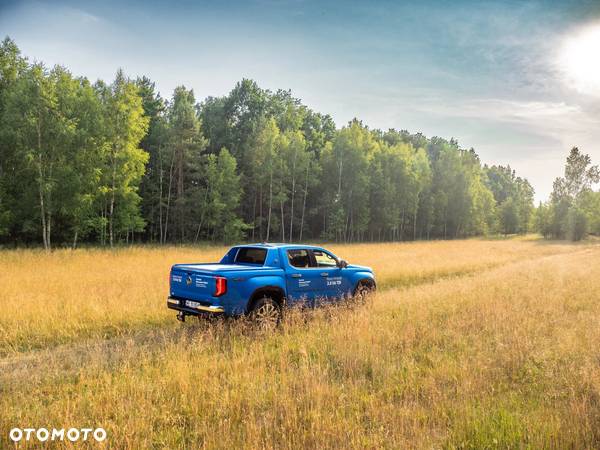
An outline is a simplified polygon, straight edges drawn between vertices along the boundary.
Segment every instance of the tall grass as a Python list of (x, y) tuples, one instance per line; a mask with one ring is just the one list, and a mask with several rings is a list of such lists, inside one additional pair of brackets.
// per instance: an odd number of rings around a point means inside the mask
[[(219, 261), (226, 248), (206, 247), (202, 248), (182, 247), (157, 248), (135, 247), (113, 251), (94, 249), (72, 251), (61, 250), (48, 254), (42, 251), (21, 250), (0, 252), (0, 356), (89, 338), (95, 339), (126, 335), (137, 330), (158, 327), (176, 328), (172, 312), (166, 309), (165, 303), (168, 292), (168, 276), (170, 265), (179, 262)], [(521, 258), (539, 256), (571, 251), (577, 247), (567, 245), (545, 244), (539, 241), (524, 242), (514, 241), (489, 241), (474, 240), (400, 244), (332, 245), (334, 251), (351, 262), (372, 266), (376, 272), (380, 289), (413, 284), (437, 279), (441, 277), (470, 273)]]
[[(194, 324), (138, 327), (137, 331), (108, 339), (73, 339), (69, 345), (49, 346), (73, 318), (67, 315), (51, 327), (43, 350), (9, 355), (0, 361), (0, 446), (7, 445), (7, 430), (13, 426), (34, 427), (101, 426), (107, 428), (111, 448), (490, 448), (596, 448), (600, 446), (600, 251), (598, 247), (545, 246), (533, 243), (464, 241), (466, 255), (479, 255), (481, 271), (467, 258), (443, 256), (461, 243), (412, 244), (413, 255), (428, 254), (418, 245), (428, 246), (433, 274), (446, 268), (442, 279), (407, 287), (389, 285), (365, 305), (324, 309), (305, 314), (291, 313), (282, 330), (270, 335), (256, 334), (239, 323)], [(402, 246), (388, 246), (398, 257), (390, 259), (383, 245), (336, 248), (342, 256), (359, 264), (368, 260), (395, 261), (400, 272), (404, 266)], [(120, 253), (113, 261), (144, 259), (153, 251), (136, 249)], [(190, 249), (173, 249), (163, 252), (163, 259), (178, 258)], [(114, 256), (93, 252), (80, 255), (89, 262)], [(462, 276), (449, 277), (451, 264), (470, 269)], [(107, 323), (118, 313), (118, 304), (109, 303)], [(120, 271), (107, 262), (100, 266), (114, 275)], [(129, 289), (147, 289), (132, 280)]]

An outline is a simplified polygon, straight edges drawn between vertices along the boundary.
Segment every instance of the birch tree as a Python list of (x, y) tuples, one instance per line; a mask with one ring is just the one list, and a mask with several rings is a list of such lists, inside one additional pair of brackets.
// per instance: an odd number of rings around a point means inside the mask
[(144, 112), (141, 98), (134, 83), (126, 78), (123, 72), (119, 70), (113, 83), (108, 90), (104, 105), (107, 158), (104, 176), (108, 197), (107, 201), (108, 205), (107, 209), (109, 244), (113, 248), (117, 232), (143, 229), (144, 223), (140, 216), (138, 207), (140, 200), (138, 189), (148, 157), (147, 153), (139, 147), (140, 142), (146, 133), (148, 126), (148, 118), (144, 116)]

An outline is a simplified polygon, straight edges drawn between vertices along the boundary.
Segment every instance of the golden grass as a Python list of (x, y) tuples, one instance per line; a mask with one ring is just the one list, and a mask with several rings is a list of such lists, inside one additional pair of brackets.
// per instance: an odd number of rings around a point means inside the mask
[[(176, 328), (172, 312), (166, 309), (165, 303), (168, 292), (168, 275), (171, 265), (178, 262), (203, 262), (218, 261), (227, 249), (218, 247), (178, 247), (160, 248), (134, 247), (111, 251), (99, 249), (77, 250), (59, 250), (49, 254), (42, 251), (21, 250), (0, 252), (0, 285), (2, 289), (0, 304), (0, 356), (88, 338), (104, 338), (125, 335), (137, 330), (158, 327)], [(332, 250), (349, 261), (374, 267), (380, 289), (416, 284), (454, 275), (463, 275), (521, 259), (572, 251), (578, 247), (566, 244), (551, 244), (540, 241), (498, 241), (469, 240), (387, 244), (333, 245)]]
[[(175, 324), (172, 313), (163, 313), (166, 276), (160, 272), (175, 260), (195, 258), (196, 251), (188, 248), (123, 250), (114, 254), (98, 251), (50, 254), (23, 252), (5, 253), (4, 268), (14, 275), (25, 268), (50, 282), (48, 297), (39, 293), (43, 283), (30, 287), (38, 302), (58, 294), (62, 302), (70, 299), (76, 306), (50, 309), (54, 319), (38, 319), (41, 335), (26, 316), (40, 306), (27, 302), (20, 310), (13, 305), (18, 288), (9, 277), (9, 291), (0, 301), (22, 320), (10, 323), (21, 328), (20, 334), (8, 329), (5, 314), (1, 320), (10, 354), (0, 361), (0, 446), (7, 445), (7, 430), (15, 426), (104, 426), (112, 448), (579, 448), (600, 447), (600, 247), (545, 244), (535, 241), (475, 241), (341, 246), (333, 249), (350, 261), (374, 265), (384, 287), (367, 305), (319, 310), (305, 314), (291, 314), (282, 330), (270, 335), (257, 335), (234, 321), (201, 326), (195, 323)], [(85, 307), (85, 283), (101, 306), (87, 314), (84, 333), (75, 327), (77, 309)], [(117, 324), (111, 339), (98, 339), (113, 322)], [(33, 338), (40, 350), (28, 351), (22, 340)], [(130, 313), (147, 314), (138, 321), (119, 311), (122, 306)], [(84, 278), (67, 291), (68, 281), (76, 274)], [(138, 274), (123, 274), (145, 261)], [(114, 295), (135, 305), (120, 306)], [(415, 285), (415, 278), (430, 281)]]

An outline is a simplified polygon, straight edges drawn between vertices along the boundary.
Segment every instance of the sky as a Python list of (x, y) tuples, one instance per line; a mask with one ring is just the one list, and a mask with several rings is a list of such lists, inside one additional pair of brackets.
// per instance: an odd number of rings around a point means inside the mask
[(193, 88), (197, 99), (227, 94), (241, 78), (253, 78), (263, 89), (291, 89), (293, 94), (314, 110), (332, 115), (339, 128), (356, 116), (371, 128), (395, 128), (458, 140), (462, 147), (475, 149), (484, 163), (509, 165), (534, 185), (537, 201), (548, 199), (554, 178), (562, 175), (567, 154), (574, 145), (600, 164), (600, 0), (524, 1), (425, 0), (417, 2), (387, 1), (324, 1), (300, 0), (188, 1), (12, 1), (0, 0), (0, 36), (9, 35), (29, 59), (66, 66), (74, 75), (110, 81), (120, 67), (131, 77), (145, 75), (154, 80), (163, 97), (169, 97), (177, 85)]

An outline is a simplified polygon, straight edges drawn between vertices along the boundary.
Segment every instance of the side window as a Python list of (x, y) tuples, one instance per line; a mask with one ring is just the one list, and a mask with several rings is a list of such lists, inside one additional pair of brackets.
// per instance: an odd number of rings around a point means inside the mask
[(258, 264), (263, 265), (266, 258), (267, 250), (263, 248), (241, 247), (238, 251), (235, 258), (234, 262), (239, 263), (243, 263)]
[(311, 264), (310, 263), (310, 256), (308, 250), (304, 249), (292, 249), (287, 251), (288, 257), (289, 262), (291, 266), (299, 268), (309, 268)]
[(328, 253), (318, 250), (313, 250), (313, 254), (315, 258), (318, 267), (333, 267), (337, 266), (337, 262), (333, 256)]

